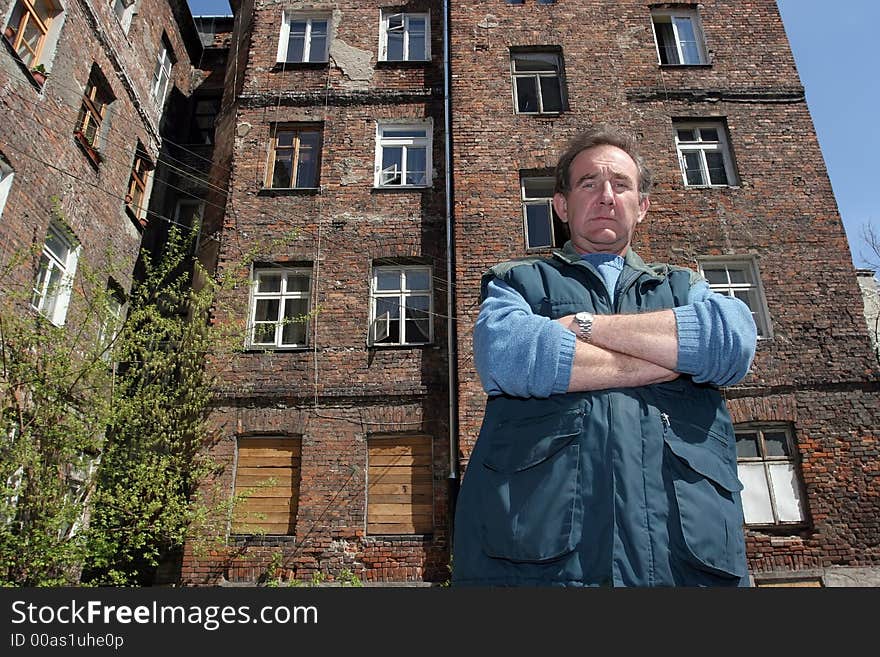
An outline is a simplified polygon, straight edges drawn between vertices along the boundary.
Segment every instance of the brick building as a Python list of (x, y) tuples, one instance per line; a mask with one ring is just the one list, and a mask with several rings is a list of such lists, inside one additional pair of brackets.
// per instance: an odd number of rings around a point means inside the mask
[[(247, 2), (234, 7), (236, 13), (212, 181), (229, 192), (224, 216), (216, 215), (202, 253), (206, 262), (246, 278), (216, 320), (243, 325), (242, 353), (213, 361), (224, 383), (214, 418), (213, 453), (225, 467), (213, 489), (249, 494), (231, 517), (223, 546), (206, 555), (187, 547), (181, 581), (190, 584), (258, 581), (272, 564), (301, 579), (319, 572), (338, 577), (348, 570), (368, 581), (439, 582), (448, 577), (451, 502), (479, 429), (485, 398), (473, 367), (471, 332), (478, 310), (479, 276), (488, 266), (508, 258), (547, 251), (566, 239), (549, 206), (551, 170), (567, 140), (592, 121), (614, 122), (638, 134), (656, 177), (651, 209), (633, 244), (643, 257), (699, 269), (715, 289), (748, 302), (761, 332), (758, 353), (748, 378), (726, 391), (736, 428), (745, 503), (749, 565), (756, 584), (877, 584), (880, 580), (880, 451), (880, 388), (847, 243), (800, 81), (775, 2), (771, 0), (682, 2), (529, 0), (453, 3), (429, 2)], [(447, 134), (443, 92), (448, 81), (451, 109)], [(451, 78), (444, 78), (444, 45), (449, 49)]]
[[(174, 193), (169, 190), (160, 158), (168, 135), (167, 110), (190, 96), (193, 85), (192, 66), (203, 50), (185, 0), (1, 0), (0, 13), (3, 29), (0, 50), (0, 266), (3, 270), (2, 293), (27, 312), (68, 330), (73, 345), (82, 336), (104, 340), (109, 325), (122, 320), (144, 236), (173, 220)], [(76, 504), (85, 503), (99, 454), (88, 453), (88, 469), (71, 466), (64, 476), (75, 492)], [(110, 314), (96, 327), (94, 299), (106, 292)]]
[(3, 207), (0, 228), (4, 264), (15, 254), (43, 244), (46, 266), (40, 271), (39, 258), (14, 272), (23, 286), (37, 281), (32, 306), (60, 326), (76, 315), (77, 307), (68, 307), (69, 289), (47, 287), (56, 269), (63, 279), (73, 279), (78, 263), (88, 262), (97, 267), (112, 249), (116, 265), (108, 284), (118, 291), (123, 305), (146, 226), (166, 218), (149, 210), (150, 196), (166, 192), (153, 178), (163, 138), (162, 115), (174, 96), (191, 94), (191, 62), (201, 47), (185, 0), (147, 0), (100, 2), (89, 0), (7, 0), (2, 3), (4, 34), (0, 56), (0, 97), (4, 119), (0, 128)]

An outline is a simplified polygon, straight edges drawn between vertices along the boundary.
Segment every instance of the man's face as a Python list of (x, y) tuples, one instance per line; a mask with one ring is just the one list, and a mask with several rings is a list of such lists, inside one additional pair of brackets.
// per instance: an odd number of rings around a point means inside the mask
[(649, 206), (648, 198), (640, 199), (638, 188), (639, 179), (637, 165), (627, 153), (618, 147), (607, 145), (598, 145), (580, 152), (572, 162), (569, 174), (570, 189), (565, 195), (557, 193), (553, 199), (554, 208), (561, 219), (569, 225), (573, 245), (580, 253), (611, 253), (624, 256), (629, 245), (636, 226), (644, 218)]

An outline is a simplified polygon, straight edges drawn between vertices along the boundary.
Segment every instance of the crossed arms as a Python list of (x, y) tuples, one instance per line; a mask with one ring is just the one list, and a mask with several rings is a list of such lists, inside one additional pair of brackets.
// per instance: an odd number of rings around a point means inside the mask
[(491, 282), (474, 329), (475, 364), (486, 393), (527, 397), (544, 397), (559, 393), (645, 385), (674, 379), (682, 373), (691, 374), (696, 381), (729, 386), (744, 377), (755, 355), (756, 328), (748, 307), (737, 299), (712, 292), (702, 280), (691, 287), (687, 305), (668, 310), (628, 315), (595, 315), (590, 344), (575, 339), (573, 314), (553, 320), (534, 313), (519, 293), (496, 278)]

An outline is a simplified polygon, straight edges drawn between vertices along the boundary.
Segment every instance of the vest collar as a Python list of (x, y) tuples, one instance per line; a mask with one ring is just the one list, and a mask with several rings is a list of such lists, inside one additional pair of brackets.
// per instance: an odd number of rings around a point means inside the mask
[[(630, 246), (624, 258), (624, 263), (625, 269), (635, 270), (637, 272), (658, 280), (662, 280), (664, 276), (658, 273), (656, 269), (648, 266), (634, 250)], [(554, 249), (551, 254), (556, 258), (571, 265), (577, 265), (579, 264), (588, 268), (598, 275), (592, 266), (581, 258), (581, 254), (574, 248), (570, 240), (565, 243), (562, 249)]]

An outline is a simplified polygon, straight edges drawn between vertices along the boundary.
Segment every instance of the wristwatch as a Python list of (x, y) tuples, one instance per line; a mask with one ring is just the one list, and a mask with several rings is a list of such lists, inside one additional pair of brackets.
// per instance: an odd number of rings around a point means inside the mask
[(578, 325), (579, 331), (578, 329), (577, 337), (585, 342), (590, 343), (594, 317), (592, 313), (582, 311), (575, 314), (574, 318)]

